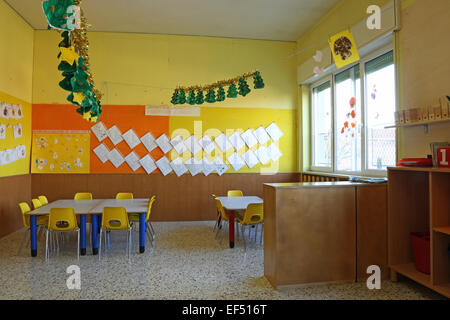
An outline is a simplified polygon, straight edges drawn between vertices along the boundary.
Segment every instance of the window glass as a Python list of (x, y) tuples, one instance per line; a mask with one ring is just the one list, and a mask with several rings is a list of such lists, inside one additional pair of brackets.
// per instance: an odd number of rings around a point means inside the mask
[(313, 157), (312, 161), (314, 167), (331, 168), (332, 166), (332, 115), (331, 92), (331, 82), (328, 81), (323, 84), (313, 89), (313, 95), (312, 104), (313, 108), (312, 117), (313, 136), (312, 134), (313, 150)]

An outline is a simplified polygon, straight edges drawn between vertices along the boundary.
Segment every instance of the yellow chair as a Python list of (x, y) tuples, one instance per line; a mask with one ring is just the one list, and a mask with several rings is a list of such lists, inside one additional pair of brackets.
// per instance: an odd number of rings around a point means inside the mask
[(99, 256), (99, 261), (101, 258), (101, 253), (102, 235), (105, 230), (105, 248), (106, 246), (106, 235), (107, 231), (120, 230), (127, 230), (128, 241), (127, 242), (127, 247), (128, 259), (130, 259), (131, 249), (131, 227), (125, 207), (104, 207), (102, 217), (102, 225), (100, 231)]
[[(20, 254), (22, 248), (26, 238), (31, 229), (30, 226), (30, 216), (26, 214), (31, 211), (30, 206), (25, 202), (21, 202), (23, 203), (19, 203), (19, 205), (22, 215), (23, 220), (23, 224), (26, 229), (26, 231), (23, 239), (19, 249), (18, 254)], [(46, 215), (42, 216), (37, 216), (37, 224), (39, 231), (43, 228), (46, 228), (48, 224), (48, 217), (49, 216)]]
[(38, 195), (38, 200), (40, 201), (42, 206), (45, 205), (47, 205), (49, 203), (47, 197), (43, 195), (39, 196)]
[(32, 198), (32, 202), (34, 209), (38, 209), (38, 208), (42, 207), (42, 204), (39, 199), (35, 198), (33, 200)]
[(243, 192), (239, 190), (230, 190), (227, 192), (227, 196), (230, 197), (241, 197), (243, 196)]
[[(48, 260), (49, 254), (49, 233), (62, 233), (74, 231), (78, 233), (77, 250), (77, 259), (79, 259), (80, 247), (80, 230), (78, 226), (76, 217), (75, 212), (73, 208), (51, 208), (50, 211), (48, 225), (46, 233), (46, 260)], [(58, 238), (59, 237), (55, 236), (56, 242), (58, 242)], [(59, 249), (59, 243), (58, 246)]]
[(133, 199), (133, 193), (117, 193), (116, 198), (117, 199)]
[[(152, 206), (156, 199), (156, 196), (152, 196), (152, 197), (149, 202), (146, 216), (145, 220), (146, 224), (146, 233), (151, 246), (152, 244), (152, 240), (154, 240), (155, 236), (155, 232), (151, 223), (149, 219), (150, 218)], [(132, 222), (136, 222), (137, 225), (140, 221), (139, 220), (139, 215), (137, 214), (133, 214), (129, 215), (129, 221)]]
[[(228, 215), (219, 199), (215, 198), (217, 210), (219, 215), (220, 215), (220, 220), (217, 227), (218, 229), (216, 233), (215, 237), (216, 239), (219, 233), (222, 229), (222, 224), (224, 220), (227, 224), (229, 220)], [(223, 240), (223, 237), (222, 238)]]
[(92, 193), (82, 192), (78, 193), (76, 193), (74, 197), (74, 200), (92, 200), (93, 198)]
[[(220, 219), (221, 216), (219, 211), (217, 207), (217, 204), (216, 207), (216, 211), (217, 215), (215, 224), (213, 229), (213, 233), (215, 231), (218, 226)], [(211, 194), (212, 197), (215, 202), (217, 197), (215, 194)]]
[[(245, 247), (245, 229), (251, 226), (255, 226), (255, 242), (257, 235), (257, 228), (259, 224), (263, 226), (264, 218), (264, 203), (259, 203), (257, 204), (249, 204), (243, 216), (237, 216), (237, 220), (241, 225), (241, 231), (244, 242)], [(260, 243), (262, 243), (262, 238), (263, 228), (262, 226), (261, 237)], [(250, 236), (250, 230), (249, 232), (249, 238)]]

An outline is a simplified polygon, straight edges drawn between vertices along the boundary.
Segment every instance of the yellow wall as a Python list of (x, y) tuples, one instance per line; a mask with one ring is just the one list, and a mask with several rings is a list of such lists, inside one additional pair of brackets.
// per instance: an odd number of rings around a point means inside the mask
[[(29, 173), (30, 146), (31, 140), (31, 116), (33, 57), (33, 38), (34, 32), (32, 28), (14, 11), (2, 0), (0, 0), (0, 42), (1, 46), (0, 55), (0, 101), (9, 104), (21, 104), (24, 116), (22, 119), (18, 120), (0, 118), (0, 124), (7, 124), (6, 139), (0, 139), (0, 151), (13, 148), (19, 145), (26, 145), (27, 157), (12, 163), (0, 166), (0, 177), (23, 174)], [(22, 123), (23, 133), (22, 138), (14, 139), (13, 134), (13, 126)]]
[[(97, 87), (105, 93), (103, 104), (138, 105), (169, 105), (173, 90), (178, 85), (187, 85), (206, 84), (227, 78), (231, 78), (243, 73), (269, 65), (293, 53), (296, 48), (295, 42), (284, 42), (202, 37), (121, 33), (94, 33), (89, 33), (91, 66)], [(220, 103), (214, 103), (213, 107), (265, 108), (295, 109), (297, 103), (295, 62), (292, 60), (261, 71), (266, 85), (266, 89), (253, 91), (246, 98), (230, 99)], [(56, 31), (35, 31), (34, 73), (33, 78), (33, 103), (66, 103), (67, 93), (57, 86), (62, 74), (57, 69), (57, 60), (59, 36)]]

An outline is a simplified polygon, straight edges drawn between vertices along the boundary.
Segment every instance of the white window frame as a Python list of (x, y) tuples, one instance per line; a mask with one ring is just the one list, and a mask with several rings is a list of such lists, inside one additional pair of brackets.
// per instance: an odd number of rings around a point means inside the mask
[[(368, 142), (366, 133), (367, 129), (367, 108), (366, 83), (366, 78), (365, 67), (366, 63), (384, 54), (394, 50), (392, 43), (377, 50), (375, 50), (362, 58), (357, 62), (350, 64), (344, 68), (334, 71), (330, 74), (311, 84), (310, 91), (310, 100), (311, 112), (310, 121), (311, 125), (310, 136), (310, 164), (311, 162), (310, 170), (316, 172), (321, 172), (332, 173), (342, 175), (349, 175), (383, 177), (387, 176), (387, 170), (369, 170), (366, 160), (368, 151), (366, 147)], [(336, 146), (335, 135), (336, 121), (335, 114), (336, 110), (335, 91), (335, 76), (340, 73), (353, 67), (358, 64), (360, 65), (361, 91), (361, 117), (362, 121), (361, 126), (361, 171), (352, 172), (348, 171), (340, 171), (336, 170), (337, 166)], [(314, 89), (329, 80), (331, 84), (332, 125), (332, 165), (330, 168), (320, 167), (315, 167), (313, 162), (314, 154), (314, 136), (313, 101), (313, 93)], [(397, 70), (398, 66), (394, 61), (396, 90), (395, 108), (394, 112), (398, 110), (398, 93)], [(396, 146), (396, 154), (395, 158), (397, 158), (397, 144)]]

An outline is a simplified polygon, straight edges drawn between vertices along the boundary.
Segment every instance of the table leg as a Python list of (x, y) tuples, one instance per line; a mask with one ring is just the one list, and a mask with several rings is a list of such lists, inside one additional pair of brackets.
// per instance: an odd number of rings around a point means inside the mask
[(31, 215), (30, 218), (30, 239), (31, 255), (32, 257), (36, 257), (37, 255), (37, 216), (35, 215)]
[(86, 256), (86, 216), (87, 215), (84, 214), (80, 215), (80, 254), (84, 256), (85, 254)]
[(230, 248), (234, 248), (234, 215), (236, 213), (232, 210), (230, 210), (229, 213), (229, 244)]
[(139, 251), (140, 253), (144, 253), (145, 251), (145, 239), (146, 225), (145, 223), (146, 213), (140, 213), (139, 216)]
[(98, 229), (98, 216), (94, 214), (92, 214), (91, 217), (91, 221), (92, 227), (91, 225), (92, 231), (91, 230), (92, 238), (92, 245), (93, 255), (97, 255), (98, 253), (98, 233), (96, 232)]

